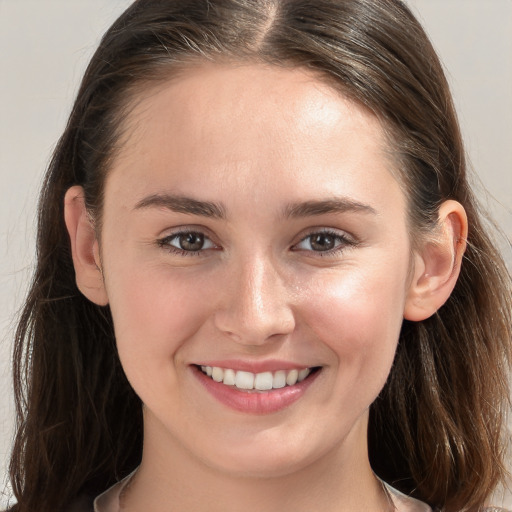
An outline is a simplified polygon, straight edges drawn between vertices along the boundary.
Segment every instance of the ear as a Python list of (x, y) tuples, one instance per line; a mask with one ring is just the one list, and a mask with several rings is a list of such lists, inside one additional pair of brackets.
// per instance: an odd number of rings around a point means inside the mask
[(415, 251), (413, 274), (409, 288), (404, 311), (404, 318), (413, 321), (421, 321), (431, 316), (446, 302), (454, 288), (459, 275), (462, 259), (466, 246), (468, 226), (467, 217), (463, 206), (456, 201), (448, 200), (443, 203), (439, 209), (438, 230), (434, 239), (427, 240), (418, 251)]
[(64, 203), (64, 211), (65, 221), (70, 238), (73, 262), (76, 278), (76, 282), (79, 289), (87, 298), (96, 304), (103, 306), (109, 304), (101, 268), (99, 245), (94, 227), (85, 206), (84, 193), (81, 186), (73, 186), (66, 193)]

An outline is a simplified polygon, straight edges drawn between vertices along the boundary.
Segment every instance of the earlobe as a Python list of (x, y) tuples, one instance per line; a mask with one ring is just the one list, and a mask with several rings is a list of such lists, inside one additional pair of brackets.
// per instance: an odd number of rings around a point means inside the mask
[(66, 193), (64, 203), (64, 209), (65, 221), (70, 239), (73, 263), (75, 269), (76, 281), (79, 290), (91, 301), (101, 306), (109, 304), (102, 273), (98, 242), (95, 230), (85, 205), (83, 188), (79, 186), (73, 186)]
[(464, 209), (460, 203), (449, 199), (443, 203), (439, 210), (438, 230), (434, 238), (426, 241), (421, 248), (415, 254), (413, 273), (406, 300), (404, 312), (404, 318), (413, 321), (421, 321), (433, 315), (448, 299), (457, 281), (466, 245), (468, 226), (467, 217)]

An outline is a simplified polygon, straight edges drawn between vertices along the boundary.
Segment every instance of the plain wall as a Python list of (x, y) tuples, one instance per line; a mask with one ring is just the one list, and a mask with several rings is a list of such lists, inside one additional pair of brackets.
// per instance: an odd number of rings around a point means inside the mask
[[(0, 375), (0, 507), (6, 504), (6, 496), (1, 497), (12, 437), (14, 415), (10, 379), (10, 355), (14, 317), (22, 302), (33, 267), (35, 240), (34, 223), (38, 189), (52, 150), (63, 129), (83, 71), (103, 32), (130, 2), (126, 0), (0, 0)], [(424, 24), (447, 69), (472, 165), (489, 193), (480, 187), (479, 193), (494, 215), (506, 235), (501, 240), (508, 262), (512, 263), (512, 253), (505, 240), (512, 240), (512, 34), (512, 0), (408, 0)], [(504, 503), (512, 509), (512, 498), (508, 494)]]

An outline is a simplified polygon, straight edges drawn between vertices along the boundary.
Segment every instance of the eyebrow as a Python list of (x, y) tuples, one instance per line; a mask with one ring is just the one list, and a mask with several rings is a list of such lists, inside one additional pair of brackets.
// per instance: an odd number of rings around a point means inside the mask
[[(153, 194), (142, 199), (136, 204), (135, 209), (158, 208), (164, 208), (174, 212), (207, 217), (218, 219), (226, 219), (226, 212), (224, 206), (218, 203), (207, 201), (202, 201), (184, 196), (168, 194)], [(292, 203), (286, 206), (283, 211), (284, 218), (298, 218), (312, 216), (318, 216), (326, 214), (352, 212), (358, 212), (376, 215), (377, 213), (375, 209), (369, 205), (346, 198), (333, 198), (322, 200), (314, 200), (302, 202)]]
[(377, 211), (369, 205), (352, 200), (348, 198), (334, 198), (324, 200), (293, 203), (287, 206), (284, 211), (285, 218), (298, 218), (312, 216), (317, 216), (326, 214), (352, 212), (358, 212), (376, 215)]
[(154, 194), (144, 198), (136, 204), (135, 209), (158, 208), (164, 208), (174, 212), (195, 215), (220, 219), (224, 219), (226, 216), (225, 211), (223, 206), (217, 203), (206, 201), (202, 201), (179, 195), (165, 194)]

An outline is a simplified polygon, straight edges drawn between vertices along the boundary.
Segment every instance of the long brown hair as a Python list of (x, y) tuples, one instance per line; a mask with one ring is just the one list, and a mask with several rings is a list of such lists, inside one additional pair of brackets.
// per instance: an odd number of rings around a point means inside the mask
[(103, 38), (85, 74), (68, 123), (51, 161), (40, 199), (36, 273), (16, 333), (14, 372), (18, 427), (11, 463), (11, 478), (19, 512), (56, 512), (81, 493), (96, 495), (135, 468), (140, 461), (142, 441), (142, 405), (125, 378), (116, 353), (114, 332), (109, 308), (93, 305), (76, 288), (68, 238), (63, 219), (63, 196), (70, 185), (83, 185), (88, 208), (97, 220), (101, 220), (102, 190), (109, 163), (119, 148), (124, 119), (133, 98), (142, 93), (149, 82), (166, 79), (192, 59), (231, 59), (310, 68), (347, 96), (370, 109), (384, 124), (398, 166), (397, 175), (407, 194), (412, 238), (434, 229), (440, 202), (454, 198), (466, 208), (470, 227), (467, 249), (458, 282), (449, 301), (433, 316), (422, 322), (404, 322), (395, 361), (385, 388), (371, 408), (369, 431), (370, 461), (377, 474), (401, 490), (448, 512), (479, 509), (504, 474), (504, 412), (508, 395), (507, 371), (511, 362), (511, 279), (483, 223), (467, 181), (463, 145), (447, 82), (438, 59), (424, 31), (403, 2), (393, 0), (138, 0), (118, 19)]

